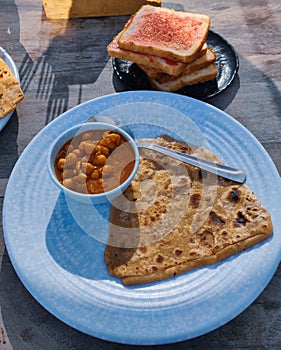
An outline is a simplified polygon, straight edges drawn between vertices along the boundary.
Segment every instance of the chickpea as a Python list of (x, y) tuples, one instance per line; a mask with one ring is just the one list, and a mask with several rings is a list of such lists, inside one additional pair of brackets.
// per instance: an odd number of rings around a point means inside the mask
[(102, 185), (103, 187), (103, 179), (98, 179), (97, 182), (97, 184), (101, 186)]
[(104, 165), (102, 169), (102, 176), (107, 177), (109, 177), (113, 175), (113, 167), (109, 165)]
[(72, 178), (74, 174), (73, 175), (73, 170), (69, 169), (66, 169), (64, 170), (62, 175), (64, 180), (66, 179), (70, 179)]
[(78, 158), (76, 154), (74, 153), (71, 153), (67, 154), (67, 155), (65, 159), (66, 160), (65, 165), (67, 167), (69, 167), (73, 165), (77, 162)]
[(75, 171), (78, 175), (80, 173), (81, 169), (81, 162), (82, 161), (78, 160), (75, 166)]
[(95, 164), (98, 165), (103, 165), (105, 164), (107, 159), (105, 155), (102, 154), (98, 155), (95, 159)]
[(85, 183), (87, 178), (86, 174), (85, 174), (81, 172), (82, 173), (80, 173), (72, 179), (77, 183), (81, 184)]
[(63, 170), (65, 166), (66, 159), (64, 158), (60, 158), (57, 162), (57, 168), (58, 170), (63, 171)]
[(86, 142), (84, 141), (83, 141), (79, 143), (78, 148), (80, 150), (84, 152), (84, 146)]
[(88, 192), (97, 194), (98, 193), (102, 193), (104, 191), (103, 188), (103, 183), (101, 180), (100, 182), (101, 178), (100, 180), (89, 180), (87, 184), (87, 186)]
[(96, 154), (101, 154), (101, 145), (97, 144), (93, 149), (93, 152)]
[(82, 140), (85, 141), (90, 141), (92, 139), (92, 135), (91, 132), (86, 132), (82, 134)]
[(90, 154), (93, 150), (94, 146), (93, 143), (91, 143), (87, 141), (83, 141), (79, 144), (78, 148), (85, 153)]
[(86, 183), (82, 184), (78, 183), (74, 183), (73, 187), (71, 189), (77, 192), (82, 193), (87, 193), (87, 190)]
[(109, 148), (110, 149), (114, 149), (120, 145), (121, 141), (121, 136), (118, 134), (114, 133), (110, 133), (103, 136), (102, 141), (101, 139), (100, 144)]
[(71, 152), (74, 153), (77, 157), (77, 158), (81, 157), (82, 153), (81, 150), (77, 149), (75, 149)]
[(109, 148), (104, 146), (101, 146), (101, 154), (105, 155), (107, 157), (109, 154)]
[(93, 150), (96, 155), (97, 155), (104, 154), (102, 155), (108, 156), (109, 155), (109, 151), (108, 147), (100, 145), (96, 145), (94, 148), (94, 150)]
[(109, 144), (106, 140), (106, 138), (102, 138), (100, 141), (100, 144), (106, 147), (110, 148), (109, 145)]
[(102, 168), (101, 166), (98, 170), (99, 176), (100, 177), (102, 177), (103, 166)]
[(82, 171), (85, 175), (86, 174), (87, 164), (88, 163), (84, 162), (80, 161), (80, 167), (81, 173)]
[(86, 182), (84, 183), (80, 183), (77, 181), (73, 180), (73, 183), (71, 188), (70, 189), (77, 192), (81, 193), (85, 193), (89, 192), (87, 190)]
[(81, 169), (86, 175), (90, 175), (93, 172), (95, 168), (94, 167), (91, 163), (86, 162), (82, 162), (81, 165)]
[(103, 180), (101, 179), (99, 179), (97, 180), (96, 193), (100, 193), (104, 192), (103, 184)]
[(121, 136), (119, 134), (115, 133), (110, 133), (108, 136), (111, 140), (113, 142), (117, 145), (119, 145), (121, 140)]
[(104, 136), (100, 141), (100, 145), (107, 147), (110, 149), (114, 149), (115, 147), (115, 146), (114, 142), (110, 141), (112, 140), (106, 136)]
[(87, 188), (89, 193), (95, 193), (96, 187), (96, 181), (91, 179), (87, 181)]
[(89, 161), (89, 157), (88, 156), (84, 156), (81, 158), (81, 162), (84, 163), (88, 163)]
[(92, 179), (96, 180), (100, 178), (100, 175), (98, 169), (94, 169), (92, 173), (91, 174), (91, 179)]
[(66, 187), (66, 188), (71, 189), (73, 185), (73, 183), (72, 179), (64, 179), (62, 184)]

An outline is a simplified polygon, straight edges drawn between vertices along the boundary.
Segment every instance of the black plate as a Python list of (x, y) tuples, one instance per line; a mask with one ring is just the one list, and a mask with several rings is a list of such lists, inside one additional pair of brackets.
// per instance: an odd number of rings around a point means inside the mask
[[(227, 88), (233, 80), (238, 70), (239, 64), (238, 55), (234, 49), (224, 38), (212, 31), (209, 31), (206, 42), (208, 46), (214, 50), (217, 56), (216, 62), (219, 72), (217, 78), (211, 81), (190, 86), (186, 86), (175, 92), (177, 93), (189, 96), (203, 100), (213, 97)], [(117, 58), (113, 58), (113, 66), (116, 73), (119, 78), (126, 86), (129, 90), (153, 90), (146, 75), (135, 63)]]

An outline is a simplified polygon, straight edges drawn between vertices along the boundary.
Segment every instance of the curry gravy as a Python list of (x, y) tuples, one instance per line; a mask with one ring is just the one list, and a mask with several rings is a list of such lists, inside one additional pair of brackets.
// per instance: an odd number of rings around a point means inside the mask
[(121, 184), (130, 176), (135, 164), (134, 152), (130, 143), (120, 134), (112, 131), (96, 130), (89, 130), (76, 135), (64, 144), (58, 152), (54, 162), (55, 174), (60, 183), (69, 189), (81, 193), (96, 194), (109, 191), (117, 187)]

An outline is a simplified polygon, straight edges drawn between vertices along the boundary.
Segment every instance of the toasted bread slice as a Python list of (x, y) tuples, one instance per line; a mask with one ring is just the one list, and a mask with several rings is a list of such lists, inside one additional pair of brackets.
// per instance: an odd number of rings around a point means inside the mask
[[(204, 68), (212, 63), (216, 61), (216, 55), (214, 51), (212, 49), (208, 48), (205, 53), (205, 54), (200, 57), (192, 62), (188, 64), (186, 64), (184, 70), (176, 77), (178, 78), (199, 70), (200, 69)], [(140, 68), (150, 77), (148, 78), (156, 79), (160, 83), (165, 83), (176, 78), (174, 76), (154, 70), (149, 67), (144, 65), (140, 65)]]
[[(110, 56), (129, 61), (136, 63), (140, 66), (144, 66), (148, 68), (151, 72), (153, 71), (157, 74), (160, 72), (171, 75), (179, 75), (186, 68), (186, 64), (181, 62), (173, 61), (168, 59), (162, 58), (148, 54), (140, 53), (128, 50), (121, 49), (118, 43), (119, 38), (121, 33), (119, 33), (110, 43), (107, 47), (107, 51)], [(205, 43), (202, 48), (198, 53), (198, 57), (202, 56), (206, 53), (207, 49), (207, 45)]]
[(155, 66), (151, 64), (151, 60), (141, 60), (143, 61), (138, 63), (138, 64), (147, 74), (150, 78), (157, 78), (160, 76), (177, 76), (181, 74), (186, 70), (187, 66), (188, 65), (196, 61), (207, 54), (207, 44), (205, 43), (195, 59), (195, 60), (188, 64), (180, 62), (172, 61), (165, 59), (161, 58), (157, 58), (157, 56), (151, 56), (153, 55), (134, 53), (137, 55), (144, 55), (148, 56), (154, 60), (155, 57), (157, 60), (158, 65), (156, 66), (155, 64)]
[(121, 49), (144, 53), (164, 58), (185, 63), (193, 61), (204, 44), (207, 36), (210, 24), (210, 18), (205, 15), (194, 13), (178, 11), (166, 8), (161, 8), (148, 5), (143, 5), (131, 18), (122, 32), (118, 42)]
[(149, 79), (152, 86), (154, 88), (161, 91), (167, 91), (171, 92), (176, 91), (187, 85), (192, 85), (209, 81), (217, 77), (218, 69), (215, 63), (212, 63), (206, 67), (185, 75), (181, 75), (178, 77), (171, 78), (169, 81), (162, 83), (155, 79)]
[(118, 40), (120, 36), (120, 32), (112, 41), (107, 47), (107, 51), (110, 56), (129, 61), (133, 62), (139, 65), (143, 65), (148, 66), (152, 69), (156, 70), (158, 72), (160, 71), (172, 75), (177, 75), (181, 73), (185, 68), (185, 64), (181, 62), (178, 62), (162, 58), (148, 54), (135, 52), (133, 51), (121, 49), (118, 43)]

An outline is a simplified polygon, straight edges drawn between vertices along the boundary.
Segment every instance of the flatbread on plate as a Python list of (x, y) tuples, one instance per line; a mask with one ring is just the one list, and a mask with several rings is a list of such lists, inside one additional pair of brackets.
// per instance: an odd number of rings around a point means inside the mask
[(5, 117), (9, 113), (13, 111), (18, 103), (24, 98), (24, 94), (21, 89), (20, 84), (17, 80), (12, 72), (4, 60), (0, 58), (0, 119)]
[[(270, 214), (246, 184), (240, 184), (222, 178), (210, 173), (203, 172), (195, 167), (187, 165), (152, 151), (143, 150), (140, 165), (136, 176), (124, 195), (116, 200), (112, 205), (110, 223), (110, 232), (104, 256), (110, 274), (119, 278), (127, 285), (132, 284), (145, 283), (165, 279), (195, 268), (211, 264), (242, 251), (265, 239), (271, 235), (273, 230)], [(220, 162), (213, 154), (205, 149), (186, 146), (174, 140), (160, 137), (154, 140), (147, 140), (163, 146), (204, 158)]]

